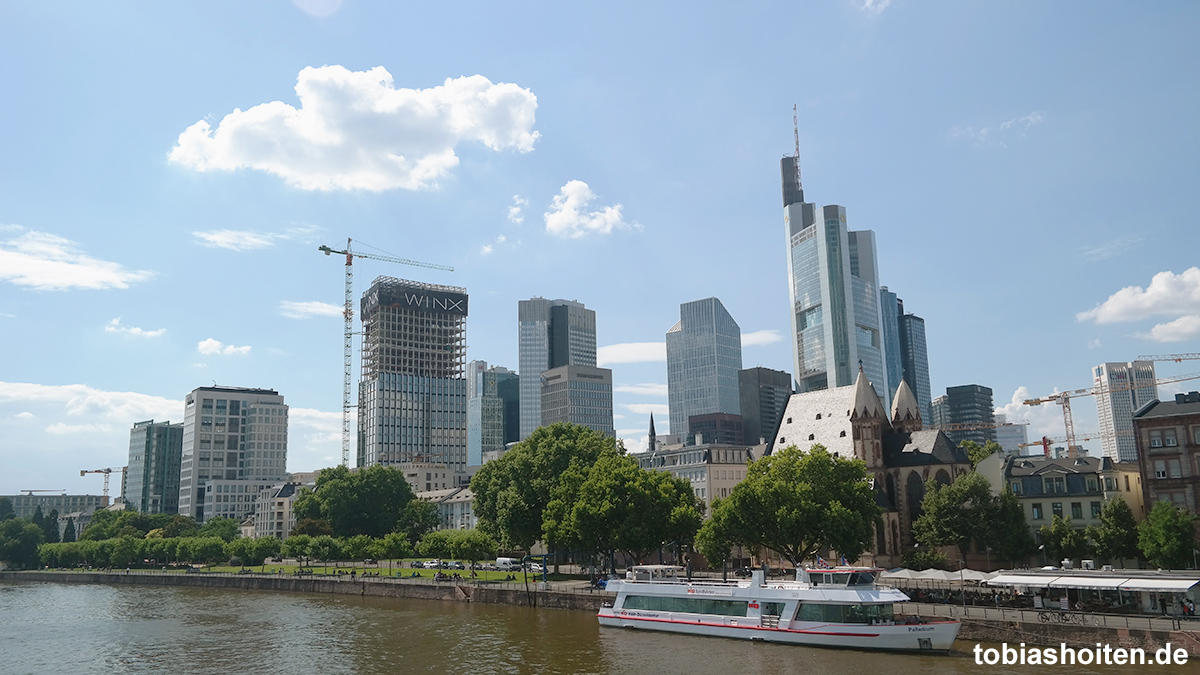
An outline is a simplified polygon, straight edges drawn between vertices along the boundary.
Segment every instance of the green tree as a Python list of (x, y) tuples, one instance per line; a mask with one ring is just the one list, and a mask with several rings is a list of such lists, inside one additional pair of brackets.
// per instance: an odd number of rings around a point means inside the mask
[(1089, 544), (1084, 530), (1072, 528), (1070, 517), (1054, 515), (1050, 526), (1042, 526), (1039, 531), (1040, 536), (1049, 560), (1056, 563), (1063, 558), (1075, 559), (1084, 558), (1089, 555)]
[(436, 504), (419, 499), (414, 499), (406, 505), (397, 522), (396, 531), (404, 534), (408, 540), (411, 546), (415, 547), (422, 537), (439, 526), (441, 522)]
[(37, 567), (39, 563), (39, 554), (38, 547), (44, 543), (44, 534), (42, 528), (24, 519), (13, 518), (0, 522), (0, 560), (5, 560), (13, 567), (32, 568)]
[(498, 551), (498, 545), (496, 541), (482, 530), (476, 529), (468, 529), (464, 530), (456, 530), (452, 542), (452, 554), (454, 558), (465, 560), (473, 567), (478, 561), (495, 558)]
[(75, 518), (70, 518), (67, 522), (62, 537), (62, 541), (66, 543), (76, 542), (76, 538)]
[(11, 499), (7, 497), (0, 497), (0, 522), (6, 521), (16, 517)]
[(1094, 542), (1097, 555), (1109, 560), (1115, 561), (1138, 558), (1140, 554), (1137, 523), (1130, 507), (1123, 498), (1114, 498), (1106, 501), (1101, 509), (1099, 526), (1090, 526), (1087, 530), (1087, 537)]
[(141, 540), (132, 536), (123, 536), (113, 541), (110, 556), (110, 565), (116, 567), (127, 567), (133, 562), (140, 559), (140, 546)]
[(224, 557), (230, 565), (253, 566), (257, 564), (248, 560), (253, 556), (253, 540), (249, 538), (242, 538), (240, 537), (228, 542), (224, 543), (223, 549)]
[(231, 518), (223, 517), (208, 518), (200, 528), (196, 536), (201, 538), (214, 537), (220, 538), (224, 542), (230, 542), (240, 536), (240, 524), (238, 520)]
[(360, 534), (344, 539), (341, 546), (344, 555), (347, 559), (352, 560), (360, 561), (371, 556), (374, 539), (369, 536)]
[(966, 453), (971, 462), (973, 468), (977, 466), (980, 462), (993, 454), (1003, 451), (1003, 447), (993, 440), (988, 440), (982, 445), (970, 440), (965, 440), (959, 443), (959, 448), (963, 449)]
[(452, 555), (452, 544), (453, 530), (438, 530), (426, 534), (421, 540), (418, 547), (418, 551), (422, 556), (427, 557), (441, 559), (449, 559)]
[(950, 570), (949, 562), (946, 557), (942, 552), (935, 549), (922, 549), (906, 552), (902, 559), (901, 565), (907, 569), (916, 570), (936, 569), (943, 570)]
[(471, 480), (471, 488), (474, 494), (474, 510), (479, 519), (479, 528), (495, 539), (507, 550), (529, 551), (535, 541), (543, 538), (543, 514), (561, 477), (572, 466), (587, 467), (593, 465), (603, 453), (620, 453), (614, 439), (584, 426), (560, 423), (539, 428), (497, 460), (484, 464)]
[(1146, 559), (1157, 567), (1164, 569), (1183, 569), (1192, 566), (1195, 536), (1195, 516), (1167, 501), (1159, 501), (1154, 506), (1148, 516), (1139, 527), (1139, 548)]
[(305, 535), (311, 537), (326, 535), (333, 536), (333, 529), (326, 520), (322, 519), (304, 518), (297, 521), (289, 535)]
[(724, 534), (705, 534), (719, 540), (723, 537), (755, 549), (769, 549), (780, 554), (796, 566), (825, 548), (832, 548), (853, 562), (873, 543), (874, 527), (881, 514), (862, 461), (837, 457), (818, 444), (806, 452), (792, 446), (750, 463), (746, 478), (734, 488), (728, 498), (720, 500), (713, 510), (713, 516), (702, 528), (725, 528)]
[(259, 565), (265, 564), (266, 559), (280, 555), (282, 548), (282, 542), (274, 536), (265, 536), (252, 539), (253, 545), (250, 559), (256, 561), (254, 564)]
[(1006, 485), (1000, 495), (994, 499), (992, 513), (988, 518), (987, 532), (984, 536), (984, 543), (991, 546), (999, 561), (1006, 561), (1014, 567), (1028, 559), (1036, 550), (1036, 545), (1018, 497), (1012, 492), (1011, 488)]
[(323, 519), (328, 522), (335, 536), (346, 537), (361, 535), (377, 538), (395, 530), (405, 507), (415, 498), (402, 470), (380, 465), (374, 465), (353, 473), (341, 466), (322, 470), (317, 479), (314, 491), (300, 494), (294, 507), (298, 519)]
[(391, 560), (404, 558), (413, 554), (413, 548), (406, 534), (398, 532), (386, 534), (383, 538), (375, 540), (374, 556), (378, 559), (386, 559)]
[(729, 558), (733, 547), (737, 544), (732, 527), (728, 524), (729, 510), (718, 507), (722, 500), (717, 498), (712, 505), (711, 527), (706, 523), (700, 527), (695, 538), (695, 546), (711, 567), (721, 567), (724, 574), (725, 570), (724, 564)]
[(60, 539), (58, 527), (58, 521), (59, 515), (57, 509), (52, 509), (47, 515), (43, 522), (43, 530), (46, 542), (51, 543), (58, 543)]
[(949, 485), (942, 485), (931, 479), (926, 485), (926, 494), (922, 502), (922, 515), (913, 523), (913, 532), (917, 541), (924, 545), (934, 547), (953, 545), (959, 549), (961, 560), (965, 560), (971, 541), (985, 541), (990, 533), (991, 519), (995, 512), (995, 503), (988, 480), (978, 473), (971, 472), (962, 475)]
[(283, 556), (298, 560), (303, 564), (304, 559), (311, 558), (311, 553), (312, 537), (305, 534), (295, 534), (290, 536), (282, 542), (282, 548), (281, 552)]
[(326, 562), (339, 559), (341, 556), (341, 550), (338, 542), (333, 536), (323, 535), (313, 538), (309, 551), (314, 559)]

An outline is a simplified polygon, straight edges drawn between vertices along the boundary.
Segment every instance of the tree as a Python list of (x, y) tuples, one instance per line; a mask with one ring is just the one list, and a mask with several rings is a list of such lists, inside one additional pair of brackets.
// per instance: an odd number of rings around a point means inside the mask
[(1036, 543), (1031, 533), (1022, 507), (1019, 500), (1007, 484), (1001, 493), (993, 502), (993, 514), (989, 516), (983, 541), (991, 546), (1000, 561), (1006, 561), (1012, 566), (1027, 560), (1036, 550)]
[(823, 549), (832, 548), (853, 562), (873, 543), (875, 525), (881, 514), (862, 461), (837, 457), (820, 445), (814, 445), (807, 453), (793, 446), (750, 463), (746, 478), (734, 488), (728, 498), (720, 500), (713, 508), (713, 517), (701, 528), (720, 527), (725, 532), (705, 534), (702, 538), (726, 538), (749, 547), (775, 551), (797, 566)]
[(347, 538), (342, 542), (341, 548), (345, 557), (350, 560), (362, 560), (372, 556), (371, 550), (374, 540), (366, 535), (355, 535), (355, 536)]
[(964, 450), (971, 462), (973, 468), (977, 466), (980, 462), (993, 454), (1004, 451), (1002, 446), (995, 441), (991, 440), (986, 441), (982, 446), (975, 441), (967, 440), (960, 442), (958, 447)]
[(374, 540), (375, 544), (373, 551), (374, 556), (378, 559), (386, 559), (390, 560), (404, 558), (413, 554), (413, 548), (406, 534), (398, 532), (386, 534), (383, 538)]
[(67, 522), (62, 537), (62, 542), (67, 543), (76, 541), (76, 536), (75, 519), (70, 517)]
[(455, 534), (452, 540), (452, 549), (453, 557), (466, 561), (473, 567), (478, 561), (495, 558), (498, 550), (497, 542), (480, 529), (467, 529), (465, 530), (454, 530)]
[(926, 483), (926, 494), (922, 502), (922, 515), (913, 523), (913, 532), (917, 541), (923, 545), (935, 547), (954, 545), (960, 550), (960, 560), (965, 560), (971, 541), (986, 541), (995, 507), (989, 481), (979, 473), (971, 472), (962, 475), (949, 485), (941, 485), (932, 479)]
[(332, 536), (334, 531), (327, 521), (323, 519), (304, 518), (297, 521), (297, 523), (289, 534), (292, 536), (297, 535), (306, 535), (312, 537), (325, 535)]
[(343, 466), (325, 469), (318, 476), (314, 491), (303, 493), (296, 499), (295, 510), (298, 519), (325, 519), (336, 537), (347, 537), (361, 535), (377, 538), (395, 530), (406, 506), (415, 498), (402, 470), (381, 465), (374, 465), (353, 473)]
[(1071, 527), (1071, 518), (1054, 515), (1051, 524), (1040, 528), (1039, 533), (1049, 560), (1056, 561), (1065, 558), (1074, 559), (1087, 557), (1089, 553), (1089, 546), (1085, 531)]
[(950, 570), (949, 562), (946, 557), (942, 552), (935, 549), (925, 549), (923, 550), (915, 550), (905, 553), (900, 564), (905, 568), (913, 570), (924, 570), (929, 569)]
[(109, 556), (111, 566), (120, 567), (127, 567), (136, 560), (140, 559), (140, 546), (141, 540), (132, 536), (123, 536), (113, 541), (111, 550)]
[(0, 522), (0, 559), (15, 567), (33, 568), (39, 566), (39, 554), (38, 547), (44, 543), (44, 534), (42, 528), (24, 519), (13, 518)]
[(208, 518), (200, 528), (196, 536), (204, 538), (209, 537), (215, 537), (219, 538), (224, 542), (229, 542), (240, 536), (240, 524), (238, 520), (231, 518), (223, 517)]
[(58, 527), (58, 521), (59, 515), (57, 509), (51, 509), (44, 520), (42, 526), (46, 542), (51, 543), (58, 543), (60, 539)]
[(333, 536), (324, 535), (313, 538), (310, 548), (311, 555), (315, 560), (327, 561), (339, 559), (341, 556), (341, 550), (338, 542)]
[(439, 559), (450, 558), (452, 554), (452, 538), (454, 530), (438, 530), (427, 534), (422, 538), (418, 547), (418, 551), (422, 556)]
[(416, 546), (423, 536), (432, 531), (441, 523), (436, 504), (418, 499), (413, 499), (404, 508), (397, 522), (395, 531), (405, 535), (411, 548)]
[(305, 534), (293, 534), (283, 541), (281, 551), (283, 556), (298, 560), (303, 564), (304, 559), (311, 557), (311, 551), (312, 537)]
[(279, 555), (282, 549), (282, 544), (280, 540), (272, 536), (262, 537), (251, 539), (253, 543), (251, 560), (258, 561), (253, 564), (263, 565), (266, 559), (274, 557)]
[(1195, 516), (1167, 501), (1158, 501), (1139, 528), (1139, 548), (1147, 560), (1157, 567), (1164, 569), (1185, 569), (1193, 563), (1195, 531)]
[(1115, 561), (1138, 558), (1140, 554), (1139, 548), (1138, 527), (1132, 510), (1124, 499), (1114, 498), (1105, 502), (1100, 513), (1100, 525), (1088, 527), (1087, 537), (1094, 542), (1097, 555), (1106, 559)]
[(475, 496), (474, 510), (479, 519), (479, 528), (499, 542), (505, 549), (529, 551), (535, 541), (543, 537), (543, 513), (560, 478), (572, 466), (589, 467), (605, 452), (619, 454), (615, 440), (587, 427), (571, 424), (559, 423), (538, 428), (499, 459), (483, 465), (471, 480), (471, 488)]
[(736, 544), (736, 538), (731, 527), (728, 523), (729, 514), (728, 510), (718, 507), (722, 500), (716, 499), (712, 506), (711, 527), (706, 522), (699, 530), (695, 538), (695, 544), (696, 548), (712, 567), (721, 566), (724, 575), (725, 569), (724, 564), (729, 559), (732, 549)]
[(0, 497), (0, 522), (6, 521), (16, 517), (11, 498), (5, 497)]

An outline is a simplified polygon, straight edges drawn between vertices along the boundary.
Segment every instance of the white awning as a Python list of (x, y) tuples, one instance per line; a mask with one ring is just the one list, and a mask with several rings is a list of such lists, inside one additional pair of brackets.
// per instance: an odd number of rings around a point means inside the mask
[(1051, 582), (1058, 578), (1053, 576), (1000, 574), (985, 582), (990, 586), (1015, 586), (1048, 587)]
[(1071, 588), (1105, 590), (1115, 590), (1128, 580), (1126, 577), (1086, 577), (1062, 576), (1049, 583), (1048, 586), (1052, 588)]
[(1118, 588), (1122, 591), (1142, 591), (1182, 593), (1200, 583), (1200, 579), (1177, 579), (1131, 578), (1122, 583)]

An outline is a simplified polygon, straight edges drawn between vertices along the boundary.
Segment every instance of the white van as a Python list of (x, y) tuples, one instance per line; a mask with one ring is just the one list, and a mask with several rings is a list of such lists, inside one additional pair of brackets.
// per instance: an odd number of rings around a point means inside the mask
[(521, 568), (521, 560), (516, 558), (508, 558), (502, 557), (496, 559), (496, 568), (500, 571), (519, 571)]

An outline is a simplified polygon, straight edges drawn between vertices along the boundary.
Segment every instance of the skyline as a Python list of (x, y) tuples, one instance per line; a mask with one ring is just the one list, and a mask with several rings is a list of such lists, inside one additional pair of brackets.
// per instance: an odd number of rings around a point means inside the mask
[[(848, 228), (876, 233), (879, 280), (926, 323), (932, 395), (965, 383), (988, 386), (1008, 418), (1030, 420), (1029, 439), (1063, 436), (1061, 408), (1020, 406), (1019, 400), (1089, 386), (1094, 365), (1200, 348), (1200, 268), (1196, 264), (1200, 91), (1193, 71), (1200, 9), (1189, 4), (940, 6), (846, 0), (800, 7), (781, 4), (740, 9), (624, 6), (505, 13), (487, 6), (411, 8), (338, 1), (243, 7), (54, 7), (18, 4), (0, 7), (0, 56), (15, 66), (0, 74), (12, 102), (0, 114), (0, 343), (6, 354), (0, 383), (0, 495), (34, 488), (98, 494), (100, 479), (77, 471), (125, 464), (133, 422), (182, 422), (184, 395), (207, 384), (275, 389), (289, 402), (289, 471), (334, 465), (340, 458), (343, 265), (315, 249), (354, 238), (356, 249), (456, 267), (454, 274), (364, 260), (356, 262), (356, 301), (378, 275), (467, 288), (466, 358), (517, 370), (517, 301), (537, 297), (577, 300), (596, 312), (597, 366), (613, 369), (617, 433), (632, 451), (644, 448), (650, 411), (667, 434), (665, 341), (682, 303), (716, 296), (743, 330), (743, 364), (791, 372), (785, 231), (779, 201), (779, 158), (793, 153), (792, 104), (799, 105), (801, 163), (807, 200), (846, 208)], [(1078, 432), (1098, 429), (1094, 400), (1074, 400)], [(1200, 371), (1198, 362), (1155, 364), (1160, 378)], [(782, 31), (774, 27), (787, 15), (822, 30)], [(1160, 389), (1161, 397), (1200, 388), (1195, 380)]]

